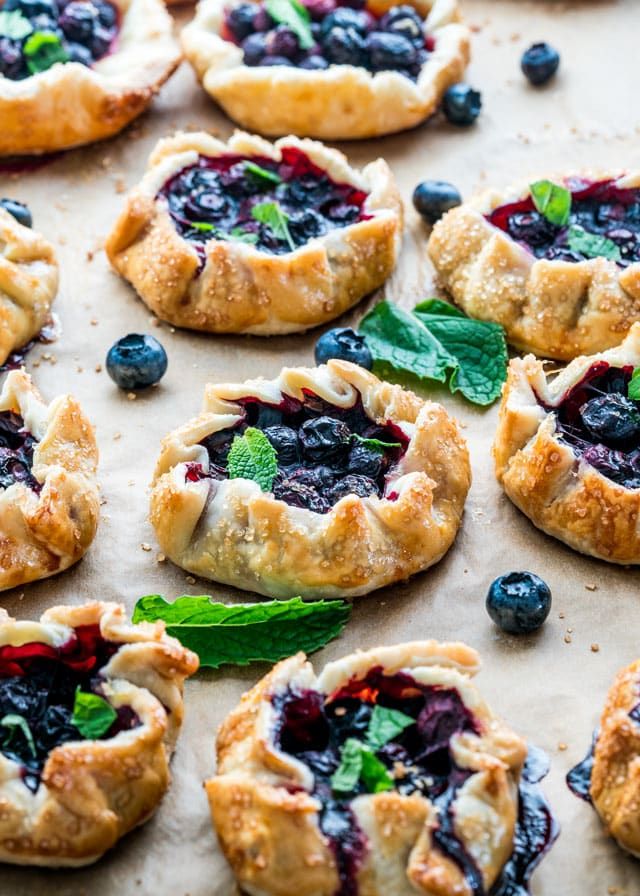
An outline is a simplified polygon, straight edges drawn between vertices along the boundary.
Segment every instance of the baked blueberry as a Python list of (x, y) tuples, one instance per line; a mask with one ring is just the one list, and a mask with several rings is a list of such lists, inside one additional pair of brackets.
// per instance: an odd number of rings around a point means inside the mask
[(361, 497), (366, 497), (377, 493), (378, 489), (376, 483), (367, 476), (359, 474), (350, 473), (336, 483), (328, 493), (333, 504), (348, 495), (355, 495)]
[(287, 426), (279, 425), (264, 428), (264, 433), (276, 452), (278, 459), (278, 463), (283, 466), (288, 466), (296, 463), (299, 459), (299, 447), (298, 436), (295, 430)]
[(316, 513), (322, 514), (327, 512), (329, 508), (329, 502), (312, 487), (295, 480), (290, 479), (286, 479), (281, 482), (274, 485), (273, 493), (275, 497), (286, 502), (289, 505), (309, 510)]
[(619, 448), (640, 440), (640, 412), (633, 401), (620, 393), (612, 393), (592, 398), (580, 408), (580, 416), (585, 427), (594, 438), (608, 446)]
[(366, 445), (356, 442), (350, 449), (347, 465), (347, 472), (350, 474), (361, 474), (376, 482), (382, 474), (385, 468), (385, 456), (382, 451), (371, 448)]
[(351, 434), (348, 425), (337, 419), (325, 416), (304, 421), (300, 430), (300, 440), (305, 458), (316, 463), (327, 463), (344, 458), (349, 447)]
[(255, 66), (260, 65), (267, 52), (267, 35), (261, 32), (257, 32), (249, 35), (242, 43), (243, 57), (244, 64), (248, 66)]
[(94, 5), (86, 0), (73, 0), (65, 6), (60, 16), (59, 24), (66, 37), (73, 41), (81, 42), (88, 44), (92, 39), (95, 31), (99, 24), (98, 11)]
[(353, 29), (361, 35), (366, 35), (370, 25), (370, 18), (367, 13), (346, 7), (339, 7), (321, 22), (321, 34), (323, 38), (330, 33), (334, 28), (339, 27), (346, 29)]
[(310, 55), (301, 61), (299, 65), (300, 68), (310, 70), (323, 70), (329, 67), (328, 61), (322, 56), (316, 53)]
[(166, 353), (163, 347), (155, 337), (149, 335), (129, 334), (119, 340), (110, 348), (106, 358), (107, 371), (114, 382), (122, 389), (131, 390), (145, 388), (155, 384), (163, 377), (167, 369), (168, 361)]
[(321, 493), (326, 491), (331, 488), (335, 480), (335, 474), (333, 469), (325, 465), (320, 465), (313, 467), (300, 467), (291, 471), (287, 477), (291, 481), (295, 481), (312, 488)]
[(401, 34), (374, 31), (367, 36), (366, 43), (366, 49), (369, 55), (370, 66), (373, 71), (381, 71), (408, 68), (415, 62), (416, 54), (416, 48), (410, 39)]
[(316, 364), (324, 364), (330, 359), (336, 359), (349, 361), (371, 371), (373, 365), (373, 357), (364, 337), (351, 328), (334, 328), (323, 334), (317, 341), (314, 353)]
[(300, 51), (300, 44), (295, 32), (289, 27), (285, 25), (279, 25), (267, 35), (267, 50), (269, 55), (280, 56), (293, 60)]
[(226, 25), (235, 39), (240, 42), (254, 32), (256, 15), (260, 8), (257, 3), (245, 2), (233, 7), (227, 12), (226, 19)]
[(542, 42), (534, 44), (525, 51), (521, 59), (521, 69), (531, 84), (539, 86), (548, 82), (557, 72), (560, 62), (560, 57), (558, 52), (546, 42)]
[(353, 27), (346, 28), (335, 26), (323, 38), (322, 44), (325, 55), (330, 63), (336, 64), (362, 66), (366, 58), (365, 38)]
[(473, 124), (480, 114), (482, 103), (481, 94), (469, 85), (462, 83), (450, 86), (444, 94), (442, 105), (444, 114), (449, 122), (456, 125), (465, 126)]
[(424, 45), (424, 23), (418, 12), (413, 7), (406, 5), (400, 5), (393, 8), (382, 16), (379, 22), (379, 27), (381, 31), (390, 32), (400, 34), (409, 39), (414, 43)]
[(547, 584), (537, 575), (526, 572), (513, 572), (500, 576), (491, 583), (486, 601), (486, 608), (492, 620), (504, 631), (510, 634), (529, 634), (539, 629), (547, 618), (551, 607), (551, 592)]
[(33, 223), (32, 215), (28, 207), (19, 201), (8, 198), (0, 198), (0, 206), (17, 220), (20, 225), (31, 228)]
[(413, 194), (413, 205), (427, 223), (433, 224), (443, 216), (449, 210), (461, 204), (462, 200), (461, 195), (455, 186), (448, 182), (436, 180), (426, 180), (417, 185)]

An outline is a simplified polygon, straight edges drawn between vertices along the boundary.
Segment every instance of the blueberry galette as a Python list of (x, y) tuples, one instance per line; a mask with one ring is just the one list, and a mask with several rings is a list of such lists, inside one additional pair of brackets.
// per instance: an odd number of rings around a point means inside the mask
[(112, 265), (134, 286), (145, 302), (159, 317), (176, 325), (205, 331), (270, 334), (300, 331), (333, 319), (383, 284), (395, 265), (401, 239), (402, 205), (392, 174), (381, 158), (358, 171), (350, 167), (343, 155), (316, 142), (288, 138), (272, 143), (238, 132), (226, 144), (204, 133), (187, 133), (160, 142), (151, 157), (149, 168), (141, 184), (131, 195), (105, 246)]
[(640, 319), (640, 173), (569, 176), (555, 183), (547, 179), (511, 189), (505, 193), (487, 192), (450, 211), (435, 225), (427, 248), (443, 285), (470, 316), (503, 324), (508, 339), (515, 347), (546, 357), (569, 360), (581, 354), (604, 350), (620, 342), (634, 321)]
[[(51, 307), (58, 290), (58, 264), (53, 246), (42, 236), (30, 227), (31, 217), (26, 206), (11, 200), (1, 199), (0, 207), (0, 365), (4, 365), (11, 353), (24, 347), (39, 334), (51, 318)], [(26, 224), (20, 223), (16, 216), (20, 217)]]
[(526, 880), (557, 834), (556, 824), (534, 782), (544, 775), (545, 768), (531, 769), (525, 742), (492, 713), (470, 680), (478, 668), (478, 654), (464, 645), (423, 641), (359, 652), (326, 666), (318, 677), (302, 653), (279, 664), (246, 695), (221, 726), (217, 742), (217, 775), (206, 783), (214, 827), (243, 892), (271, 896), (477, 896), (525, 893)]
[(163, 623), (130, 625), (120, 605), (94, 602), (79, 606), (60, 606), (49, 609), (39, 621), (16, 621), (0, 608), (0, 860), (9, 863), (58, 867), (84, 865), (96, 860), (130, 830), (152, 816), (169, 785), (168, 759), (175, 745), (183, 718), (182, 682), (198, 668), (198, 658), (165, 633)]
[(579, 551), (608, 561), (625, 564), (640, 563), (640, 534), (637, 527), (640, 510), (640, 381), (640, 323), (635, 323), (622, 345), (600, 354), (578, 358), (554, 378), (546, 374), (542, 363), (531, 356), (511, 361), (493, 450), (497, 476), (508, 496), (538, 527)]
[(470, 479), (468, 452), (457, 426), (441, 406), (383, 381), (349, 362), (335, 360), (316, 368), (284, 368), (277, 379), (207, 386), (202, 414), (165, 438), (153, 481), (151, 517), (161, 548), (175, 563), (201, 576), (278, 598), (301, 595), (307, 598), (360, 595), (414, 574), (436, 563), (451, 546), (459, 526)]
[(366, 138), (416, 126), (434, 112), (447, 88), (461, 79), (470, 54), (468, 29), (460, 23), (455, 0), (417, 0), (412, 4), (395, 5), (387, 0), (266, 0), (201, 0), (194, 19), (182, 32), (182, 47), (206, 90), (236, 122), (249, 129), (270, 135), (294, 134), (329, 139)]
[(72, 396), (59, 396), (47, 406), (23, 370), (10, 372), (7, 376), (0, 397), (0, 590), (50, 576), (66, 569), (81, 558), (93, 540), (98, 523), (99, 503), (96, 475), (98, 455), (93, 428)]
[(172, 24), (161, 0), (4, 0), (0, 12), (0, 155), (35, 154), (65, 149), (113, 136), (143, 111), (180, 62), (180, 52), (172, 36)]

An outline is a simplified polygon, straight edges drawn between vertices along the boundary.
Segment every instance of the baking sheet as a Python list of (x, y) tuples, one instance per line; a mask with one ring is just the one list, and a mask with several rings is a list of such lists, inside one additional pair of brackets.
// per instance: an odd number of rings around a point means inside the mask
[[(248, 599), (238, 591), (191, 579), (167, 562), (159, 562), (152, 531), (147, 521), (148, 487), (161, 436), (199, 410), (205, 382), (276, 374), (282, 364), (311, 363), (316, 334), (269, 339), (207, 337), (156, 326), (133, 292), (112, 273), (99, 247), (123, 202), (123, 190), (138, 182), (155, 140), (177, 128), (206, 127), (226, 137), (233, 128), (198, 87), (185, 64), (155, 102), (153, 110), (117, 140), (71, 153), (34, 173), (2, 178), (1, 193), (29, 202), (37, 226), (58, 245), (63, 284), (56, 308), (64, 330), (57, 344), (35, 348), (28, 364), (46, 398), (71, 390), (96, 424), (101, 453), (100, 477), (105, 501), (99, 535), (84, 562), (63, 576), (0, 595), (1, 604), (18, 617), (36, 616), (54, 602), (78, 603), (93, 598), (124, 601), (130, 609), (142, 594), (212, 593), (229, 601)], [(640, 892), (640, 866), (606, 839), (593, 811), (566, 790), (563, 775), (584, 754), (615, 670), (638, 656), (637, 626), (640, 573), (583, 558), (534, 529), (505, 499), (493, 478), (489, 451), (498, 408), (483, 412), (436, 390), (449, 409), (463, 421), (471, 452), (474, 480), (458, 541), (438, 567), (408, 583), (357, 600), (346, 634), (315, 657), (317, 665), (357, 648), (422, 636), (464, 640), (480, 650), (484, 662), (479, 684), (488, 701), (520, 732), (549, 752), (553, 769), (544, 786), (564, 831), (534, 877), (535, 896), (637, 896)], [(413, 132), (375, 141), (342, 146), (357, 165), (382, 155), (392, 164), (407, 202), (416, 181), (431, 176), (455, 181), (465, 195), (480, 186), (575, 166), (639, 165), (638, 46), (640, 2), (567, 2), (470, 0), (463, 5), (475, 32), (470, 81), (483, 91), (484, 109), (476, 128), (458, 130), (437, 119)], [(213, 771), (214, 729), (240, 696), (267, 668), (257, 666), (200, 674), (186, 685), (187, 718), (173, 766), (173, 785), (156, 817), (91, 869), (57, 872), (0, 867), (0, 896), (233, 896), (234, 884), (211, 831), (201, 780)], [(494, 577), (513, 568), (534, 570), (549, 582), (555, 599), (549, 621), (537, 636), (518, 640), (497, 632), (483, 609), (487, 586)], [(113, 340), (134, 331), (154, 332), (169, 351), (169, 370), (161, 385), (131, 401), (98, 368)], [(404, 253), (385, 295), (408, 307), (433, 293), (432, 274), (424, 255), (426, 231), (408, 204)], [(528, 88), (518, 69), (521, 50), (537, 39), (551, 41), (562, 52), (561, 74), (546, 90)], [(364, 305), (339, 323), (358, 320)]]

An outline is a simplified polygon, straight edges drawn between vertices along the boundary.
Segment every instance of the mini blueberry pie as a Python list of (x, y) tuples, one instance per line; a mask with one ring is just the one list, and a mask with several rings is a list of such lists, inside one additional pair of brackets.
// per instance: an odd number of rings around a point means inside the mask
[(243, 892), (265, 896), (479, 896), (524, 893), (531, 872), (558, 832), (540, 791), (531, 782), (545, 772), (530, 773), (526, 743), (493, 714), (471, 681), (478, 668), (478, 654), (463, 644), (422, 641), (359, 652), (326, 666), (318, 677), (302, 653), (280, 663), (248, 693), (222, 724), (217, 741), (217, 775), (206, 783), (214, 827)]
[(418, 0), (413, 4), (395, 5), (387, 0), (290, 0), (201, 0), (194, 19), (182, 32), (183, 49), (205, 89), (234, 121), (249, 129), (275, 136), (294, 134), (325, 139), (345, 139), (373, 137), (414, 127), (434, 112), (447, 88), (461, 79), (469, 58), (469, 31), (459, 20), (456, 0)]
[(531, 356), (511, 360), (493, 449), (497, 477), (510, 499), (541, 529), (579, 551), (614, 563), (640, 564), (640, 534), (637, 527), (640, 510), (640, 386), (635, 372), (640, 365), (640, 323), (635, 323), (620, 346), (599, 354), (577, 358), (555, 377), (546, 374), (542, 362)]
[(37, 154), (62, 150), (109, 137), (117, 133), (145, 110), (160, 87), (179, 65), (181, 54), (172, 36), (172, 21), (160, 0), (4, 0), (0, 15), (0, 155)]
[(197, 575), (277, 598), (300, 595), (307, 598), (360, 595), (405, 578), (436, 563), (450, 547), (459, 527), (470, 482), (469, 454), (457, 426), (441, 406), (383, 381), (349, 362), (333, 360), (317, 368), (284, 368), (277, 379), (207, 386), (202, 414), (165, 438), (153, 481), (151, 517), (162, 551), (177, 564)]
[[(31, 217), (25, 205), (3, 198), (0, 202), (0, 365), (4, 364), (12, 353), (27, 346), (51, 320), (51, 307), (58, 290), (58, 265), (54, 247), (41, 235), (30, 227)], [(16, 215), (29, 225), (20, 222)]]
[(84, 865), (96, 861), (125, 834), (151, 817), (169, 786), (169, 762), (183, 719), (183, 682), (198, 668), (198, 658), (165, 633), (163, 623), (132, 625), (127, 622), (122, 605), (95, 602), (79, 606), (59, 606), (50, 608), (39, 621), (16, 621), (0, 608), (0, 860), (7, 863), (56, 867)]
[(443, 285), (462, 308), (473, 317), (502, 323), (509, 341), (520, 350), (531, 351), (540, 356), (564, 360), (610, 348), (622, 340), (635, 320), (640, 319), (640, 173), (571, 176), (558, 183), (544, 180), (510, 189), (506, 193), (486, 192), (448, 213), (435, 225), (427, 248)]
[(105, 246), (113, 267), (133, 284), (145, 303), (162, 319), (183, 327), (206, 331), (271, 334), (301, 331), (335, 318), (382, 284), (395, 266), (401, 240), (402, 206), (393, 176), (381, 158), (359, 171), (350, 167), (343, 155), (320, 144), (291, 137), (272, 143), (238, 132), (226, 144), (204, 133), (184, 133), (158, 143), (143, 181), (130, 197)]
[(58, 396), (49, 405), (45, 404), (26, 373), (22, 370), (8, 372), (0, 397), (0, 590), (50, 576), (66, 569), (82, 557), (93, 540), (98, 524), (99, 500), (96, 476), (98, 453), (93, 429), (77, 402), (69, 395)]

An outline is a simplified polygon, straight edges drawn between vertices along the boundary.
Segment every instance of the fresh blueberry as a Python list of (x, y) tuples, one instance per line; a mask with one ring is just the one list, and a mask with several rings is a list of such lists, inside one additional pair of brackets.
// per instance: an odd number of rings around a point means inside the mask
[(329, 492), (330, 499), (334, 503), (348, 495), (355, 495), (361, 497), (366, 497), (379, 492), (376, 483), (367, 476), (358, 474), (349, 474), (338, 481)]
[(276, 452), (279, 464), (286, 466), (291, 465), (297, 462), (299, 458), (299, 449), (297, 432), (293, 429), (289, 427), (281, 425), (264, 428), (264, 433)]
[(611, 447), (618, 448), (628, 446), (640, 439), (640, 413), (634, 402), (622, 394), (616, 392), (593, 398), (580, 407), (580, 414), (583, 424), (592, 436), (599, 442)]
[(560, 62), (559, 52), (545, 42), (534, 44), (525, 51), (521, 59), (521, 69), (531, 84), (538, 86), (545, 84), (554, 76), (558, 69)]
[(250, 2), (245, 2), (231, 8), (228, 12), (226, 18), (226, 25), (236, 41), (241, 42), (254, 31), (254, 21), (259, 8), (258, 4)]
[(513, 572), (500, 576), (491, 583), (486, 601), (486, 608), (492, 620), (504, 631), (510, 634), (529, 634), (539, 629), (549, 614), (551, 606), (551, 592), (547, 584), (537, 575), (526, 572)]
[(351, 434), (348, 426), (342, 421), (326, 416), (322, 416), (305, 421), (302, 425), (300, 431), (300, 440), (305, 458), (314, 463), (328, 463), (339, 460), (345, 455), (350, 443)]
[(119, 340), (110, 348), (106, 358), (107, 371), (114, 382), (121, 388), (127, 390), (141, 389), (155, 384), (161, 379), (167, 370), (168, 362), (166, 353), (162, 345), (151, 335), (129, 334)]
[(443, 112), (449, 122), (456, 125), (465, 126), (473, 124), (480, 114), (482, 103), (481, 94), (469, 85), (461, 83), (450, 86), (445, 93), (443, 100)]
[(366, 41), (366, 48), (369, 54), (370, 66), (373, 71), (381, 71), (405, 68), (410, 66), (415, 62), (416, 52), (414, 44), (406, 37), (400, 34), (375, 31), (368, 35)]
[(324, 333), (318, 340), (315, 347), (315, 358), (316, 364), (324, 364), (330, 359), (336, 359), (349, 361), (371, 371), (373, 365), (373, 360), (371, 352), (367, 345), (364, 337), (351, 328), (334, 328)]
[(413, 203), (415, 208), (427, 223), (433, 224), (443, 216), (449, 210), (461, 204), (462, 198), (460, 193), (455, 186), (448, 182), (435, 180), (427, 180), (418, 184), (413, 193)]
[(19, 224), (25, 227), (31, 228), (33, 223), (31, 212), (25, 204), (15, 200), (7, 198), (2, 198), (0, 201), (0, 206), (17, 220)]

